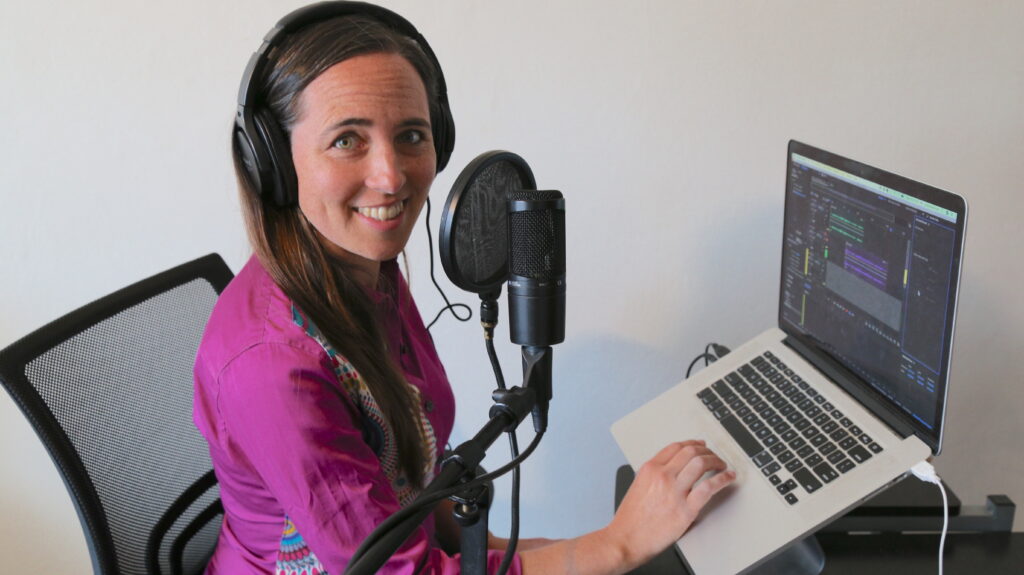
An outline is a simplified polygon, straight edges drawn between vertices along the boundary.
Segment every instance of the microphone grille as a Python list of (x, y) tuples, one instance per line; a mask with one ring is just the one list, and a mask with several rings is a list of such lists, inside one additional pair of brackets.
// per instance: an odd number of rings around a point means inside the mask
[[(514, 211), (509, 214), (510, 263), (510, 273), (522, 277), (540, 280), (551, 280), (565, 275), (565, 213), (563, 209), (550, 208), (525, 211)], [(534, 194), (551, 192), (529, 192), (531, 196), (523, 199), (538, 199)], [(556, 191), (557, 196), (548, 199), (559, 199), (563, 196)], [(516, 199), (514, 192), (510, 198)]]

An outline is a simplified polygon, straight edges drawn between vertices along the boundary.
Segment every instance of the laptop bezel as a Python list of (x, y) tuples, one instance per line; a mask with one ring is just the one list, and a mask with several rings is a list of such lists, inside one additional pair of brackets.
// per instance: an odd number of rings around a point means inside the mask
[[(936, 394), (939, 399), (934, 431), (929, 429), (887, 398), (845, 365), (843, 360), (831, 354), (814, 338), (793, 328), (783, 317), (783, 300), (785, 273), (785, 258), (781, 258), (777, 324), (804, 352), (818, 359), (812, 362), (820, 369), (825, 366), (833, 381), (863, 403), (871, 411), (896, 431), (909, 430), (926, 444), (936, 456), (941, 450), (948, 396), (950, 368), (954, 340), (956, 312), (962, 268), (962, 261), (967, 215), (967, 203), (961, 196), (839, 155), (792, 139), (787, 149), (785, 200), (787, 207), (791, 197), (793, 155), (798, 154), (917, 198), (956, 213), (953, 272), (947, 304), (952, 316), (945, 329), (941, 369), (938, 377)], [(788, 221), (784, 218), (782, 241), (783, 256)]]

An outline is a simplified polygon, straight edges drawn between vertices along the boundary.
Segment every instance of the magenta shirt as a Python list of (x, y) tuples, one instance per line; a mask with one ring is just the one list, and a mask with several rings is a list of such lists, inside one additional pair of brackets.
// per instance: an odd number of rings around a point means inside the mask
[[(222, 294), (207, 325), (195, 365), (194, 420), (208, 441), (225, 511), (219, 542), (206, 574), (274, 574), (287, 516), (308, 547), (331, 575), (341, 575), (354, 551), (375, 526), (401, 507), (373, 449), (364, 441), (360, 412), (339, 383), (328, 354), (293, 318), (292, 304), (253, 256)], [(454, 419), (454, 398), (440, 360), (395, 262), (384, 262), (381, 271), (397, 285), (397, 297), (380, 296), (375, 298), (384, 318), (389, 348), (411, 384), (417, 386), (440, 452), (449, 439)], [(382, 569), (382, 573), (459, 573), (459, 556), (448, 556), (434, 544), (434, 521), (431, 515)], [(488, 571), (495, 572), (503, 552), (490, 551)], [(520, 559), (515, 557), (509, 573), (521, 573)]]

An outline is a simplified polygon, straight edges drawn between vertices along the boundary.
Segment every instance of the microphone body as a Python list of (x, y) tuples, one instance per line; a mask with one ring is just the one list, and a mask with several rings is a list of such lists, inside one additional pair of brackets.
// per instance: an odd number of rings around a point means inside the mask
[(549, 347), (564, 341), (566, 293), (565, 267), (565, 205), (562, 193), (551, 190), (521, 190), (509, 194), (508, 229), (509, 261), (508, 294), (511, 342), (526, 347)]

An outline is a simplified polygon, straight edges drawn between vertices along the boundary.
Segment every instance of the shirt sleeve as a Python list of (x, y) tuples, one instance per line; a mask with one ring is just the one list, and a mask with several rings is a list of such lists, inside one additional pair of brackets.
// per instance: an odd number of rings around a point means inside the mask
[[(268, 491), (275, 497), (308, 546), (330, 574), (341, 575), (358, 546), (375, 527), (400, 508), (398, 501), (377, 457), (363, 439), (357, 412), (337, 381), (326, 353), (318, 354), (286, 344), (264, 343), (251, 348), (236, 358), (220, 373), (218, 407), (226, 433), (234, 448), (244, 454)], [(380, 571), (391, 574), (433, 573), (440, 574), (460, 573), (458, 556), (449, 556), (431, 544), (425, 527), (421, 525)], [(504, 552), (489, 551), (488, 573), (496, 572)], [(518, 555), (512, 563), (509, 573), (522, 572)]]

